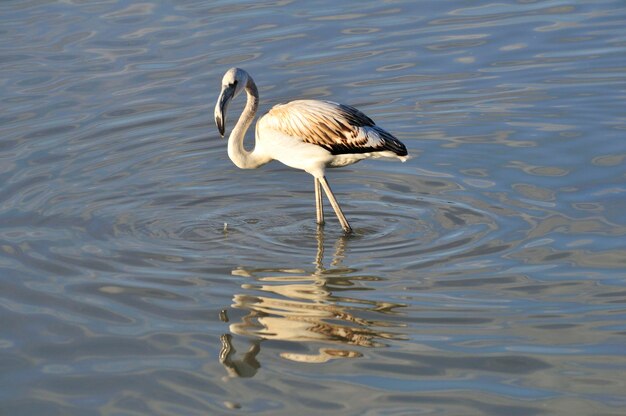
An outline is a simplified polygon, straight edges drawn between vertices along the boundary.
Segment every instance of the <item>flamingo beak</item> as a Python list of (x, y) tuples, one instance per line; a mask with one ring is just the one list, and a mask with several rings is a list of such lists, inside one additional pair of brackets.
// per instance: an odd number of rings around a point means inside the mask
[(214, 112), (215, 120), (216, 125), (221, 136), (224, 137), (225, 129), (225, 117), (227, 108), (230, 101), (233, 97), (235, 92), (235, 85), (229, 85), (223, 89), (217, 101)]

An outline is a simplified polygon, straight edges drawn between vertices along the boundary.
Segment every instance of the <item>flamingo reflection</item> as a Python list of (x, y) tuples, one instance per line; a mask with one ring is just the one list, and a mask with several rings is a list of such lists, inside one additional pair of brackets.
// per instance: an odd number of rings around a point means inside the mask
[(317, 234), (317, 252), (314, 272), (307, 274), (304, 270), (284, 269), (259, 269), (241, 267), (233, 270), (232, 274), (252, 278), (256, 282), (243, 284), (244, 293), (234, 295), (232, 308), (249, 311), (240, 321), (229, 325), (231, 334), (251, 337), (252, 345), (240, 360), (233, 360), (233, 337), (229, 334), (223, 336), (220, 361), (228, 370), (231, 376), (252, 376), (259, 367), (256, 356), (260, 350), (260, 343), (264, 340), (276, 340), (303, 343), (320, 343), (328, 345), (318, 347), (316, 353), (305, 353), (285, 351), (280, 354), (283, 358), (299, 362), (320, 363), (339, 358), (354, 358), (362, 356), (359, 347), (383, 347), (387, 345), (384, 340), (403, 339), (402, 335), (387, 329), (402, 326), (380, 318), (396, 314), (396, 309), (406, 305), (353, 297), (353, 292), (374, 290), (365, 283), (382, 280), (378, 277), (357, 275), (356, 270), (342, 267), (341, 262), (344, 257), (348, 238), (343, 235), (334, 245), (334, 255), (328, 269), (323, 266), (324, 246), (324, 235), (320, 227)]

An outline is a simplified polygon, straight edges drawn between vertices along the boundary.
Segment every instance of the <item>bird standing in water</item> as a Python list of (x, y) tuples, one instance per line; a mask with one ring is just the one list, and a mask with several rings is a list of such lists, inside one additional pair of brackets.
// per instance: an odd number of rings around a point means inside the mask
[(349, 234), (352, 230), (339, 205), (325, 177), (325, 169), (350, 165), (364, 159), (383, 157), (397, 158), (404, 162), (409, 158), (405, 145), (388, 132), (378, 126), (367, 116), (353, 107), (328, 101), (310, 100), (299, 100), (277, 105), (259, 119), (256, 125), (256, 141), (253, 151), (247, 151), (243, 146), (244, 137), (254, 118), (258, 107), (259, 97), (255, 82), (247, 72), (239, 68), (231, 68), (224, 75), (220, 94), (215, 107), (215, 121), (220, 134), (224, 137), (226, 112), (229, 102), (244, 90), (247, 94), (247, 101), (244, 110), (231, 133), (228, 142), (228, 155), (236, 166), (243, 169), (257, 168), (273, 160), (277, 160), (288, 166), (306, 171), (314, 177), (316, 201), (317, 223), (322, 225), (324, 221), (321, 188), (323, 188), (345, 232)]

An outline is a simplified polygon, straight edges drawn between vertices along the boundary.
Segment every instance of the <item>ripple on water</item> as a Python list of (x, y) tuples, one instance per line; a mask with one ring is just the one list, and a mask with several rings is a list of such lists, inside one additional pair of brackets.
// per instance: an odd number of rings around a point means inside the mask
[[(127, 189), (108, 191), (107, 198), (85, 201), (97, 211), (99, 206), (109, 214), (107, 220), (100, 215), (82, 215), (81, 223), (101, 240), (123, 240), (125, 244), (145, 244), (163, 255), (183, 248), (199, 254), (218, 244), (240, 249), (253, 248), (257, 256), (301, 255), (303, 249), (315, 248), (317, 230), (312, 182), (309, 175), (273, 165), (270, 169), (254, 172), (233, 170), (234, 175), (242, 175), (249, 187), (223, 187), (223, 181), (208, 181), (194, 166), (194, 177), (182, 187), (175, 183), (155, 181), (140, 192), (151, 201), (136, 205), (137, 192), (130, 194)], [(485, 211), (484, 205), (448, 197), (448, 193), (459, 189), (453, 179), (433, 176), (417, 178), (411, 173), (416, 167), (410, 162), (402, 165), (371, 165), (360, 171), (330, 172), (330, 181), (355, 232), (346, 239), (352, 252), (367, 254), (372, 258), (399, 259), (405, 267), (417, 267), (420, 263), (454, 254), (467, 253), (488, 241), (491, 233), (499, 229), (497, 213)], [(323, 229), (328, 238), (340, 238), (343, 234), (333, 211), (325, 200), (326, 225)], [(157, 177), (167, 178), (172, 166), (161, 167)], [(117, 206), (133, 208), (111, 210), (105, 206), (114, 202)], [(80, 194), (84, 199), (94, 198), (86, 194)]]
[[(173, 414), (221, 414), (238, 407), (245, 413), (375, 413), (538, 414), (548, 408), (564, 413), (621, 414), (623, 382), (619, 367), (624, 335), (624, 140), (623, 99), (623, 9), (617, 0), (562, 6), (554, 2), (430, 2), (427, 9), (409, 1), (361, 3), (356, 14), (345, 1), (312, 8), (305, 2), (127, 2), (1, 2), (3, 43), (0, 49), (3, 113), (0, 117), (0, 359), (7, 383), (0, 395), (6, 414), (84, 414), (87, 408), (106, 413), (144, 413), (149, 407)], [(227, 66), (248, 67), (260, 84), (261, 110), (293, 98), (326, 98), (357, 106), (401, 138), (415, 155), (418, 146), (424, 157), (400, 164), (371, 161), (327, 174), (355, 232), (345, 237), (328, 204), (326, 226), (318, 233), (311, 176), (273, 164), (256, 171), (240, 171), (232, 165), (210, 119), (219, 80)], [(233, 117), (244, 105), (239, 99), (229, 113)], [(256, 377), (239, 380), (222, 376)]]
[[(206, 250), (207, 244), (218, 243), (240, 248), (253, 247), (258, 256), (297, 255), (305, 248), (314, 248), (317, 244), (314, 236), (317, 232), (312, 182), (307, 174), (299, 174), (292, 183), (284, 183), (276, 189), (275, 177), (284, 175), (274, 170), (251, 175), (247, 179), (251, 186), (245, 188), (222, 190), (220, 195), (215, 195), (210, 184), (187, 195), (178, 191), (178, 195), (161, 199), (132, 212), (116, 216), (113, 234), (124, 235), (144, 241), (168, 241), (168, 245)], [(457, 188), (454, 182), (445, 178), (429, 179), (417, 179), (410, 174), (412, 165), (400, 165), (392, 172), (369, 170), (333, 175), (330, 180), (334, 185), (336, 194), (355, 231), (347, 240), (354, 253), (370, 253), (371, 257), (399, 258), (405, 265), (430, 259), (468, 251), (490, 239), (489, 234), (499, 228), (497, 216), (469, 203), (447, 198), (445, 193)], [(326, 224), (323, 229), (328, 237), (337, 238), (343, 235), (333, 211), (325, 201)], [(172, 209), (170, 198), (178, 198), (179, 206)], [(405, 168), (409, 173), (396, 173)]]

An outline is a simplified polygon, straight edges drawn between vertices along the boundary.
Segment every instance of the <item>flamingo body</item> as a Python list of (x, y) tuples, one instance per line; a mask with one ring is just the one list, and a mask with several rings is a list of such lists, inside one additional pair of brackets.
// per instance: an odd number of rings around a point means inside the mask
[(256, 168), (272, 160), (277, 160), (290, 167), (303, 170), (314, 176), (316, 196), (317, 220), (322, 225), (324, 221), (320, 185), (323, 187), (345, 231), (350, 233), (351, 229), (336, 200), (324, 176), (325, 169), (350, 165), (364, 159), (384, 157), (397, 158), (403, 161), (408, 160), (408, 153), (405, 145), (388, 132), (378, 126), (367, 116), (353, 107), (328, 101), (312, 100), (297, 100), (275, 106), (256, 123), (256, 140), (254, 150), (248, 152), (243, 145), (244, 134), (253, 121), (258, 105), (258, 91), (254, 82), (247, 72), (238, 68), (233, 68), (226, 72), (222, 81), (222, 90), (215, 108), (215, 118), (220, 134), (224, 134), (226, 110), (229, 102), (242, 91), (246, 91), (248, 98), (243, 112), (229, 137), (228, 152), (230, 159), (239, 167), (245, 169)]
[(367, 116), (353, 107), (328, 101), (310, 100), (298, 100), (283, 104), (276, 105), (257, 122), (257, 144), (273, 158), (289, 166), (307, 171), (315, 176), (323, 173), (324, 167), (339, 167), (346, 166), (367, 158), (386, 157), (397, 157), (406, 160), (407, 151), (404, 145), (389, 133), (379, 127)]

